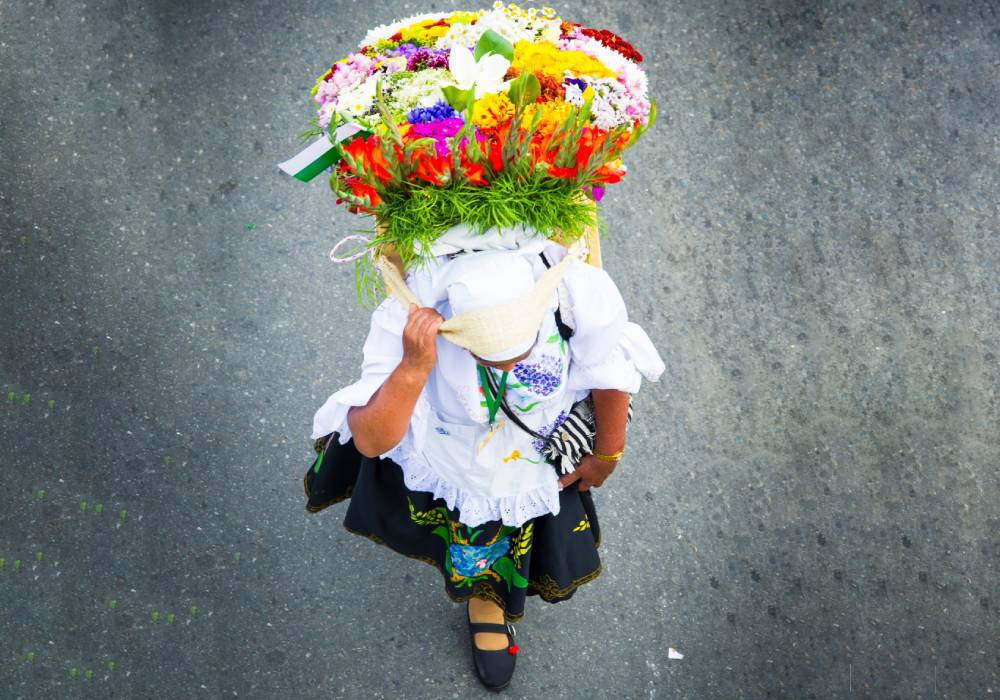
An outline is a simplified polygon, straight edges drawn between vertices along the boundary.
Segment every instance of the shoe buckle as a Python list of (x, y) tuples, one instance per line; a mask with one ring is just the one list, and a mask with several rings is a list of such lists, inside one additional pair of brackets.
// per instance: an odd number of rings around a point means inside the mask
[(507, 622), (505, 622), (507, 628), (512, 638), (516, 635), (516, 631), (514, 627), (511, 623)]

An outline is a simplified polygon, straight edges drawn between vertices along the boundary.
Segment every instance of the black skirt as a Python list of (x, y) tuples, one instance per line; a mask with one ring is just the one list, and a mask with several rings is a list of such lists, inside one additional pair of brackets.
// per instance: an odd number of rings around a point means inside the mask
[(434, 565), (442, 574), (446, 593), (457, 603), (476, 597), (493, 601), (504, 610), (509, 621), (523, 618), (526, 595), (536, 595), (553, 604), (570, 598), (579, 586), (594, 579), (601, 573), (599, 524), (590, 491), (579, 491), (576, 482), (560, 491), (560, 513), (540, 515), (515, 528), (496, 520), (471, 527), (461, 522), (455, 509), (449, 509), (443, 499), (435, 499), (431, 493), (408, 490), (400, 466), (390, 459), (364, 457), (350, 440), (342, 446), (336, 433), (316, 440), (317, 459), (303, 477), (308, 511), (316, 512), (345, 499), (351, 499), (342, 525), (349, 531), (385, 545), (399, 553)]

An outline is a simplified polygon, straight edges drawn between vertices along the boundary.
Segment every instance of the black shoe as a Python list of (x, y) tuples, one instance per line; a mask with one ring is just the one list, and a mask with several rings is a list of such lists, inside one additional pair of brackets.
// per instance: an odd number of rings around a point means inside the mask
[[(482, 684), (490, 690), (499, 691), (508, 686), (513, 675), (518, 647), (514, 642), (514, 627), (509, 623), (494, 623), (472, 622), (468, 615), (467, 606), (467, 623), (469, 628), (472, 653), (476, 674)], [(475, 644), (475, 634), (480, 632), (493, 633), (506, 633), (508, 637), (508, 648), (499, 650), (487, 650), (479, 649)]]

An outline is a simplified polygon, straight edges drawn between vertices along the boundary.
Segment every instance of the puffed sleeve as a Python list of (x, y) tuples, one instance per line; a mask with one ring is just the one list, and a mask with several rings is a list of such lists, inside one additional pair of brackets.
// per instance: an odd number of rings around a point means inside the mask
[(362, 374), (359, 380), (331, 395), (314, 415), (311, 441), (335, 431), (339, 431), (341, 444), (346, 443), (352, 436), (347, 420), (349, 407), (366, 405), (368, 401), (398, 365), (403, 355), (402, 333), (407, 321), (407, 312), (397, 300), (391, 297), (384, 300), (372, 313), (370, 330), (363, 348)]
[(666, 367), (648, 336), (640, 326), (629, 321), (624, 301), (616, 285), (605, 271), (583, 263), (571, 265), (565, 274), (563, 282), (568, 302), (561, 305), (563, 320), (574, 329), (569, 341), (570, 359), (568, 390), (612, 389), (636, 394), (643, 378), (656, 382)]

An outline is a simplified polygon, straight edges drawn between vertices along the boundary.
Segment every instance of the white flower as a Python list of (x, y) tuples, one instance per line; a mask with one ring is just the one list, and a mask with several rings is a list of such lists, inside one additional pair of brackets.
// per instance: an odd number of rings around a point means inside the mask
[(322, 130), (326, 130), (328, 127), (333, 114), (335, 110), (335, 103), (331, 102), (326, 102), (320, 108), (318, 118), (318, 122)]
[(484, 94), (506, 92), (511, 81), (502, 81), (510, 65), (510, 61), (505, 57), (499, 54), (489, 53), (481, 57), (477, 63), (472, 51), (464, 46), (456, 45), (451, 48), (449, 56), (449, 69), (456, 82), (457, 88), (464, 90), (475, 87), (475, 99), (480, 99)]
[(447, 18), (452, 13), (442, 12), (434, 12), (415, 15), (388, 25), (381, 25), (369, 31), (358, 47), (370, 46), (381, 40), (387, 40), (397, 32), (411, 25), (424, 20), (437, 20)]
[(453, 84), (449, 71), (442, 69), (427, 69), (417, 72), (406, 72), (398, 74), (392, 80), (392, 90), (387, 103), (390, 108), (400, 111), (407, 112), (418, 106), (427, 107), (445, 99), (440, 87)]
[(340, 93), (337, 102), (337, 111), (352, 116), (361, 116), (370, 110), (374, 103), (376, 90), (376, 85), (380, 75), (376, 73), (367, 78), (364, 82)]

